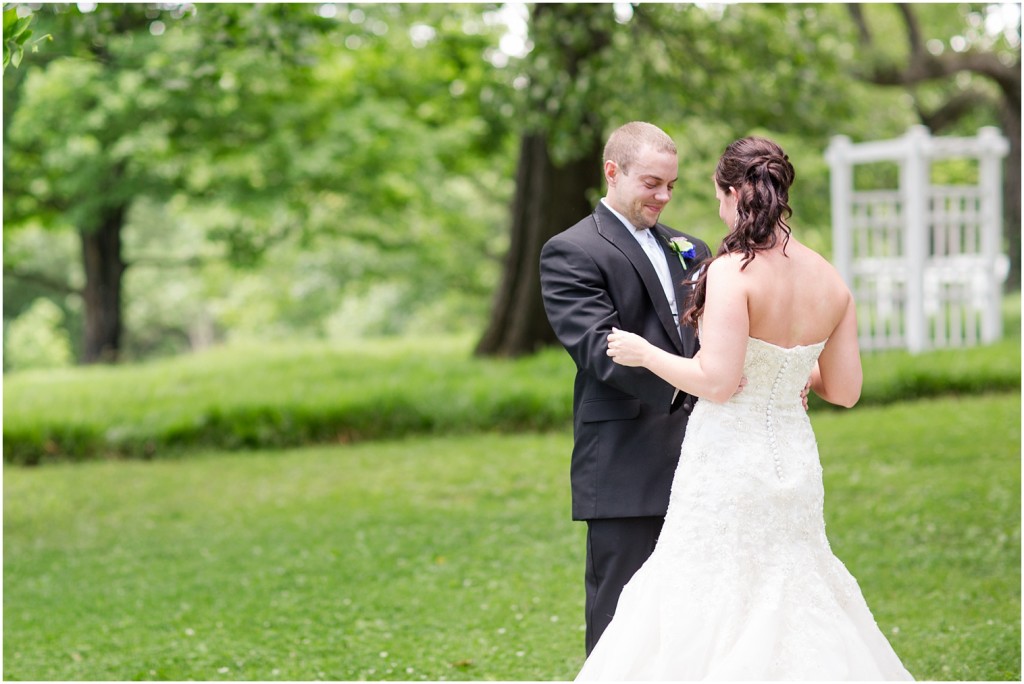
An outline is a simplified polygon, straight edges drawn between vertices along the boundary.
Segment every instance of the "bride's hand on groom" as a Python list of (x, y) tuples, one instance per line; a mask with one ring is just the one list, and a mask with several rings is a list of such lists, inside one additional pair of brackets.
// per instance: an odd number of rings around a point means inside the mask
[(640, 336), (633, 333), (626, 332), (613, 327), (607, 339), (608, 345), (607, 355), (612, 358), (615, 363), (626, 366), (633, 367), (643, 366), (647, 355), (651, 348), (650, 343)]

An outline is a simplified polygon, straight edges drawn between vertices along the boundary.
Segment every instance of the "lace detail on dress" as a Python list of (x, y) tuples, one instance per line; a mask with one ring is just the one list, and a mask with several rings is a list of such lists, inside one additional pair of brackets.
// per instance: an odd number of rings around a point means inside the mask
[(668, 513), (655, 552), (624, 590), (614, 618), (579, 677), (606, 679), (910, 679), (874, 622), (854, 578), (832, 553), (825, 532), (822, 474), (815, 438), (800, 396), (825, 342), (787, 349), (750, 337), (744, 363), (747, 386), (723, 404), (700, 399), (691, 415), (671, 493)]

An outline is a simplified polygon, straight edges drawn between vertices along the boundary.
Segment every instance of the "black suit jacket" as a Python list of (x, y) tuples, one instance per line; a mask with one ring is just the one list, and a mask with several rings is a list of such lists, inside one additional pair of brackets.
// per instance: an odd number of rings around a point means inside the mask
[[(574, 445), (571, 465), (572, 515), (575, 520), (664, 515), (688, 415), (696, 399), (680, 392), (673, 401), (676, 389), (645, 369), (618, 366), (607, 355), (607, 337), (613, 326), (640, 335), (657, 346), (673, 353), (693, 357), (699, 346), (691, 327), (681, 328), (673, 318), (661, 283), (646, 253), (627, 228), (602, 202), (592, 215), (550, 239), (542, 248), (540, 265), (542, 293), (547, 316), (557, 336), (578, 367), (574, 387)], [(676, 290), (676, 299), (680, 314), (687, 308), (690, 291), (682, 282), (695, 275), (695, 266), (711, 253), (706, 243), (686, 235), (696, 249), (696, 258), (684, 268), (668, 244), (669, 238), (684, 235), (659, 223), (652, 230), (664, 248)]]

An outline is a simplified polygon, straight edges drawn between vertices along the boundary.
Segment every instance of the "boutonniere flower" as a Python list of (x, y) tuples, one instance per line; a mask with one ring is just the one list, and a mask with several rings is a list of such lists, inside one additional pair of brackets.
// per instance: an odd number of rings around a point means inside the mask
[(684, 268), (689, 268), (686, 259), (692, 260), (696, 258), (695, 246), (687, 239), (683, 237), (674, 237), (669, 240), (669, 245), (673, 252), (675, 252)]

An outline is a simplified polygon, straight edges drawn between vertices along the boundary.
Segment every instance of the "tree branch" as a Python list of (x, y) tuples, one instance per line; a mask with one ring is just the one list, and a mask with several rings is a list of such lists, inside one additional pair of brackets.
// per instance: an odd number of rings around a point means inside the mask
[(82, 290), (77, 288), (72, 287), (66, 283), (58, 280), (40, 272), (24, 271), (7, 266), (3, 267), (3, 277), (8, 277), (29, 284), (39, 286), (57, 293), (67, 295), (71, 294), (82, 295)]
[(946, 101), (938, 108), (929, 112), (923, 110), (919, 101), (915, 101), (915, 108), (922, 123), (936, 134), (949, 127), (980, 105), (987, 104), (994, 107), (998, 107), (998, 103), (989, 94), (977, 88), (962, 92)]
[(157, 256), (141, 255), (126, 261), (125, 267), (146, 266), (160, 268), (174, 268), (178, 267), (189, 268), (196, 268), (215, 260), (223, 262), (223, 258), (216, 259), (204, 257), (196, 256), (177, 258), (170, 258)]
[[(864, 76), (867, 81), (880, 85), (908, 86), (927, 81), (945, 78), (961, 72), (975, 73), (988, 78), (995, 82), (1012, 106), (1020, 107), (1021, 74), (1019, 59), (1015, 65), (1005, 65), (995, 53), (973, 51), (964, 53), (947, 52), (940, 55), (934, 55), (928, 52), (922, 40), (918, 20), (910, 5), (900, 4), (898, 7), (906, 27), (910, 52), (909, 62), (902, 68), (894, 64), (877, 64)], [(863, 47), (870, 50), (873, 46), (873, 41), (860, 5), (848, 5), (849, 13), (857, 25)]]
[(921, 34), (918, 21), (916, 16), (907, 4), (901, 2), (897, 7), (902, 17), (907, 30), (908, 41), (910, 45), (911, 61), (912, 63), (920, 59), (926, 59), (928, 54), (921, 39)]
[(855, 3), (847, 4), (848, 11), (858, 30), (859, 39), (862, 46), (870, 46), (873, 42), (873, 38), (860, 5)]

